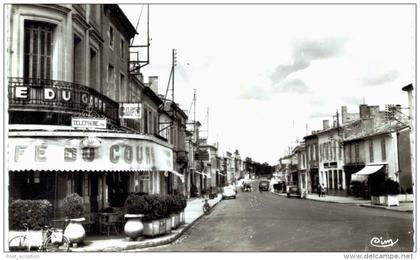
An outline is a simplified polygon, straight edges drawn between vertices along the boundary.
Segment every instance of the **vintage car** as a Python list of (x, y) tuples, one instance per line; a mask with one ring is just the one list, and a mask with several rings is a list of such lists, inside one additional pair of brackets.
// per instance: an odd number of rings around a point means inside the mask
[(222, 199), (231, 198), (236, 199), (236, 193), (233, 187), (231, 186), (226, 186), (223, 188)]
[(269, 181), (267, 180), (261, 180), (259, 183), (259, 191), (269, 191)]

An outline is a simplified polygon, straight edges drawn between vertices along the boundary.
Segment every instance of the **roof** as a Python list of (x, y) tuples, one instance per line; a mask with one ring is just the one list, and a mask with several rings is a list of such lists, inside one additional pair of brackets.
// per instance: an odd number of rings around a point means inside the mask
[(391, 122), (382, 122), (378, 125), (374, 127), (371, 131), (365, 132), (361, 131), (357, 131), (355, 134), (348, 136), (344, 139), (344, 142), (348, 142), (363, 139), (372, 137), (391, 133), (402, 130), (409, 127), (406, 125), (402, 125), (398, 122), (393, 121)]
[(134, 27), (131, 23), (130, 21), (121, 9), (117, 4), (104, 4), (104, 9), (106, 9), (110, 10), (113, 14), (112, 18), (116, 20), (114, 21), (117, 22), (120, 27), (124, 29), (124, 30), (130, 38), (133, 38), (137, 33), (136, 29)]

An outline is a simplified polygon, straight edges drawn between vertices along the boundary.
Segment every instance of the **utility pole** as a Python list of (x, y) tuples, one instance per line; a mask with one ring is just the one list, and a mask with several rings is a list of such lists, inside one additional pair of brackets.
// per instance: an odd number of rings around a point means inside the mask
[(176, 61), (177, 63), (176, 56), (176, 49), (173, 49), (172, 52), (172, 102), (174, 102), (174, 85), (175, 71)]
[[(409, 115), (409, 119), (410, 137), (410, 159), (411, 163), (412, 179), (413, 190), (415, 187), (414, 183), (416, 179), (415, 177), (416, 175), (415, 169), (416, 171), (415, 162), (415, 151), (416, 153), (415, 144), (415, 139), (413, 123), (414, 117), (414, 113), (413, 92), (414, 88), (412, 84), (410, 84), (402, 88), (402, 90), (407, 92), (408, 94)], [(413, 193), (414, 195), (414, 190)]]

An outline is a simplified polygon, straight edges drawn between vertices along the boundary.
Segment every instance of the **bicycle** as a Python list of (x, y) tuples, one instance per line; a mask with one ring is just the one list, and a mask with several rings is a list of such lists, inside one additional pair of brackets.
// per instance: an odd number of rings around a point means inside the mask
[(203, 202), (203, 210), (204, 214), (208, 215), (210, 212), (210, 206), (208, 202), (208, 198), (205, 198)]
[[(64, 234), (62, 229), (58, 229), (51, 227), (45, 226), (46, 230), (46, 235), (41, 244), (37, 249), (37, 251), (42, 252), (70, 252), (70, 241)], [(34, 246), (30, 240), (29, 233), (30, 232), (28, 224), (24, 223), (23, 225), (26, 229), (25, 234), (16, 236), (9, 240), (8, 244), (10, 251), (30, 251)]]

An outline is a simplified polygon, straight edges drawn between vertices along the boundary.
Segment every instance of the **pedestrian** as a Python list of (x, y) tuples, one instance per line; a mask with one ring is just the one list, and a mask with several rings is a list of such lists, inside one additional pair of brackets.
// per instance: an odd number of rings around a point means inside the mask
[(317, 191), (320, 198), (321, 196), (321, 187), (319, 183), (317, 186)]
[(326, 193), (325, 186), (322, 182), (321, 187), (321, 194), (324, 198), (326, 195)]

